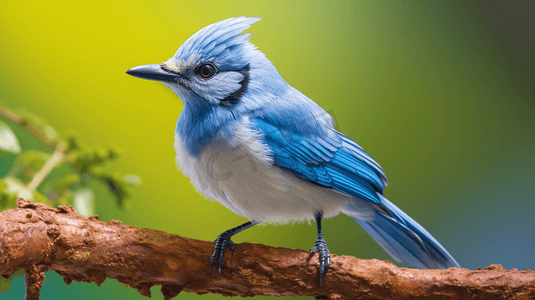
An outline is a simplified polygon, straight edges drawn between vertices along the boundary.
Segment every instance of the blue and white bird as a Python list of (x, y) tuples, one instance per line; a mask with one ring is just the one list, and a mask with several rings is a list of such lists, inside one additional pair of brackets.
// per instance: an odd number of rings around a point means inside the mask
[(220, 273), (226, 248), (234, 246), (231, 237), (235, 234), (260, 223), (282, 223), (315, 219), (318, 231), (317, 240), (310, 253), (319, 252), (319, 284), (330, 266), (330, 253), (321, 232), (321, 220), (343, 213), (355, 219), (392, 258), (419, 268), (440, 268), (459, 267), (458, 263), (430, 233), (395, 205), (383, 196), (383, 189), (388, 183), (383, 170), (358, 144), (334, 129), (332, 118), (317, 104), (284, 81), (270, 61), (249, 40), (249, 34), (240, 33), (261, 18), (238, 17), (217, 22), (202, 29), (189, 38), (170, 59), (160, 64), (145, 65), (132, 68), (126, 72), (133, 76), (162, 82), (171, 89), (182, 99), (184, 106), (176, 125), (175, 140), (176, 159), (184, 174), (189, 177), (200, 193), (219, 202), (238, 215), (248, 218), (249, 222), (224, 232), (218, 236), (209, 269), (217, 260)]

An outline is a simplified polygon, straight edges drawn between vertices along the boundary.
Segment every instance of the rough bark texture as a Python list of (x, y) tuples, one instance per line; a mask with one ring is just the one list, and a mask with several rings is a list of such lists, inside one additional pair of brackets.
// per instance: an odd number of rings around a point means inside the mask
[(44, 270), (46, 270), (46, 265), (33, 265), (25, 270), (25, 277), (26, 293), (25, 300), (36, 300), (40, 299), (40, 290), (43, 284), (45, 277)]
[(322, 299), (535, 299), (535, 271), (507, 271), (497, 264), (483, 269), (472, 271), (467, 269), (427, 270), (400, 268), (387, 261), (371, 260), (360, 260), (353, 257), (332, 255), (330, 268), (320, 288), (318, 285), (318, 266), (317, 255), (310, 258), (308, 252), (246, 243), (236, 245), (234, 252), (228, 251), (222, 275), (215, 272), (207, 273), (210, 255), (213, 251), (214, 243), (185, 238), (155, 230), (138, 228), (124, 225), (117, 221), (101, 222), (96, 216), (88, 218), (78, 215), (70, 205), (52, 208), (40, 203), (32, 203), (19, 199), (17, 209), (0, 213), (0, 275), (7, 277), (20, 269), (26, 269), (27, 299), (38, 299), (38, 294), (44, 279), (44, 271), (53, 270), (62, 275), (67, 285), (74, 280), (100, 284), (107, 278), (113, 278), (138, 290), (142, 295), (150, 296), (150, 286), (161, 285), (164, 296), (169, 299), (184, 291), (201, 294), (216, 293), (231, 296), (277, 295), (282, 296), (310, 296)]

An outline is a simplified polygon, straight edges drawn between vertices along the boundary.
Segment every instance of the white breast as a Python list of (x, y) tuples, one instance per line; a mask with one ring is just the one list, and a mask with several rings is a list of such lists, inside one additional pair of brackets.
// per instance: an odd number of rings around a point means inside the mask
[(235, 132), (235, 136), (222, 142), (213, 142), (205, 147), (202, 152), (196, 159), (187, 154), (184, 149), (182, 140), (179, 136), (175, 136), (175, 149), (177, 153), (177, 162), (183, 173), (190, 178), (196, 189), (210, 199), (216, 200), (235, 213), (258, 222), (283, 223), (290, 221), (302, 221), (311, 219), (316, 211), (323, 211), (325, 218), (333, 217), (339, 213), (344, 202), (348, 200), (349, 196), (324, 188), (312, 184), (288, 172), (273, 165), (269, 158), (269, 149), (261, 141), (261, 134), (248, 129), (248, 120), (244, 119), (242, 123)]

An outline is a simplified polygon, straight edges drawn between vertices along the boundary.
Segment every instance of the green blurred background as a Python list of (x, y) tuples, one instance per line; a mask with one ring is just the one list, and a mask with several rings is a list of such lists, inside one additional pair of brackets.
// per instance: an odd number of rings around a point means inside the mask
[[(97, 201), (96, 210), (103, 220), (117, 219), (128, 225), (147, 227), (202, 240), (212, 240), (221, 232), (246, 221), (218, 204), (205, 200), (174, 167), (173, 128), (182, 108), (182, 102), (162, 84), (144, 81), (126, 75), (124, 71), (136, 65), (161, 62), (172, 56), (181, 43), (204, 26), (232, 16), (258, 16), (264, 18), (247, 31), (254, 34), (252, 41), (273, 62), (285, 80), (334, 114), (340, 130), (363, 146), (385, 169), (390, 182), (384, 194), (430, 231), (464, 267), (472, 269), (496, 263), (508, 268), (535, 269), (535, 75), (534, 6), (532, 2), (475, 1), (354, 1), (336, 2), (304, 1), (247, 1), (234, 2), (212, 1), (193, 2), (171, 1), (78, 2), (66, 1), (0, 1), (0, 96), (8, 107), (22, 107), (44, 118), (59, 131), (74, 129), (88, 145), (115, 145), (125, 150), (125, 155), (110, 166), (124, 173), (135, 173), (143, 178), (143, 186), (133, 189), (128, 209), (119, 210), (113, 201)], [(324, 222), (324, 235), (333, 254), (364, 258), (391, 259), (351, 218), (342, 215)], [(143, 299), (136, 291), (108, 278), (100, 288), (93, 284), (74, 282), (67, 287), (58, 274), (49, 271), (42, 290), (42, 299)], [(308, 250), (315, 241), (315, 226), (304, 224), (258, 227), (239, 234), (232, 240)], [(23, 279), (15, 279), (11, 292), (0, 295), (3, 299), (22, 299), (24, 292)], [(221, 299), (218, 295), (196, 295), (182, 292), (176, 299)], [(154, 299), (162, 299), (159, 287), (152, 289)]]

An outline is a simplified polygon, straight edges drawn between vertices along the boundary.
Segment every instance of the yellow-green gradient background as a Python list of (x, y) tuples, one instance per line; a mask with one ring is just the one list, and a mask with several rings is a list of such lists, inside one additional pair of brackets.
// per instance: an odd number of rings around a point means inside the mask
[[(212, 240), (221, 232), (246, 221), (217, 203), (211, 203), (195, 192), (188, 180), (175, 169), (173, 143), (175, 123), (182, 109), (182, 102), (162, 84), (133, 78), (124, 72), (135, 65), (161, 62), (172, 56), (181, 43), (204, 26), (232, 16), (258, 16), (264, 18), (247, 31), (254, 34), (252, 41), (273, 62), (285, 80), (335, 115), (340, 130), (363, 146), (385, 169), (390, 182), (384, 194), (430, 231), (464, 267), (473, 269), (496, 263), (508, 268), (535, 268), (535, 171), (534, 20), (533, 3), (515, 4), (511, 2), (468, 1), (247, 1), (236, 2), (218, 1), (89, 1), (1, 1), (0, 9), (0, 94), (9, 107), (23, 107), (43, 117), (59, 130), (75, 129), (87, 144), (106, 146), (114, 144), (127, 152), (113, 167), (124, 173), (135, 173), (143, 177), (143, 186), (134, 189), (128, 210), (118, 210), (105, 190), (95, 209), (103, 220), (118, 219), (129, 225), (152, 228), (197, 239)], [(391, 259), (351, 218), (342, 215), (324, 222), (324, 236), (332, 253), (363, 258)], [(136, 291), (109, 279), (101, 286), (74, 282), (68, 287), (56, 273), (48, 272), (42, 291), (42, 299), (142, 299)], [(296, 224), (292, 225), (256, 227), (239, 234), (232, 240), (308, 250), (316, 239), (315, 226)], [(22, 299), (24, 291), (22, 279), (16, 279), (11, 293), (0, 295), (1, 299)], [(176, 299), (221, 299), (216, 295), (197, 295), (182, 293)], [(162, 299), (159, 287), (152, 289), (154, 299)]]

